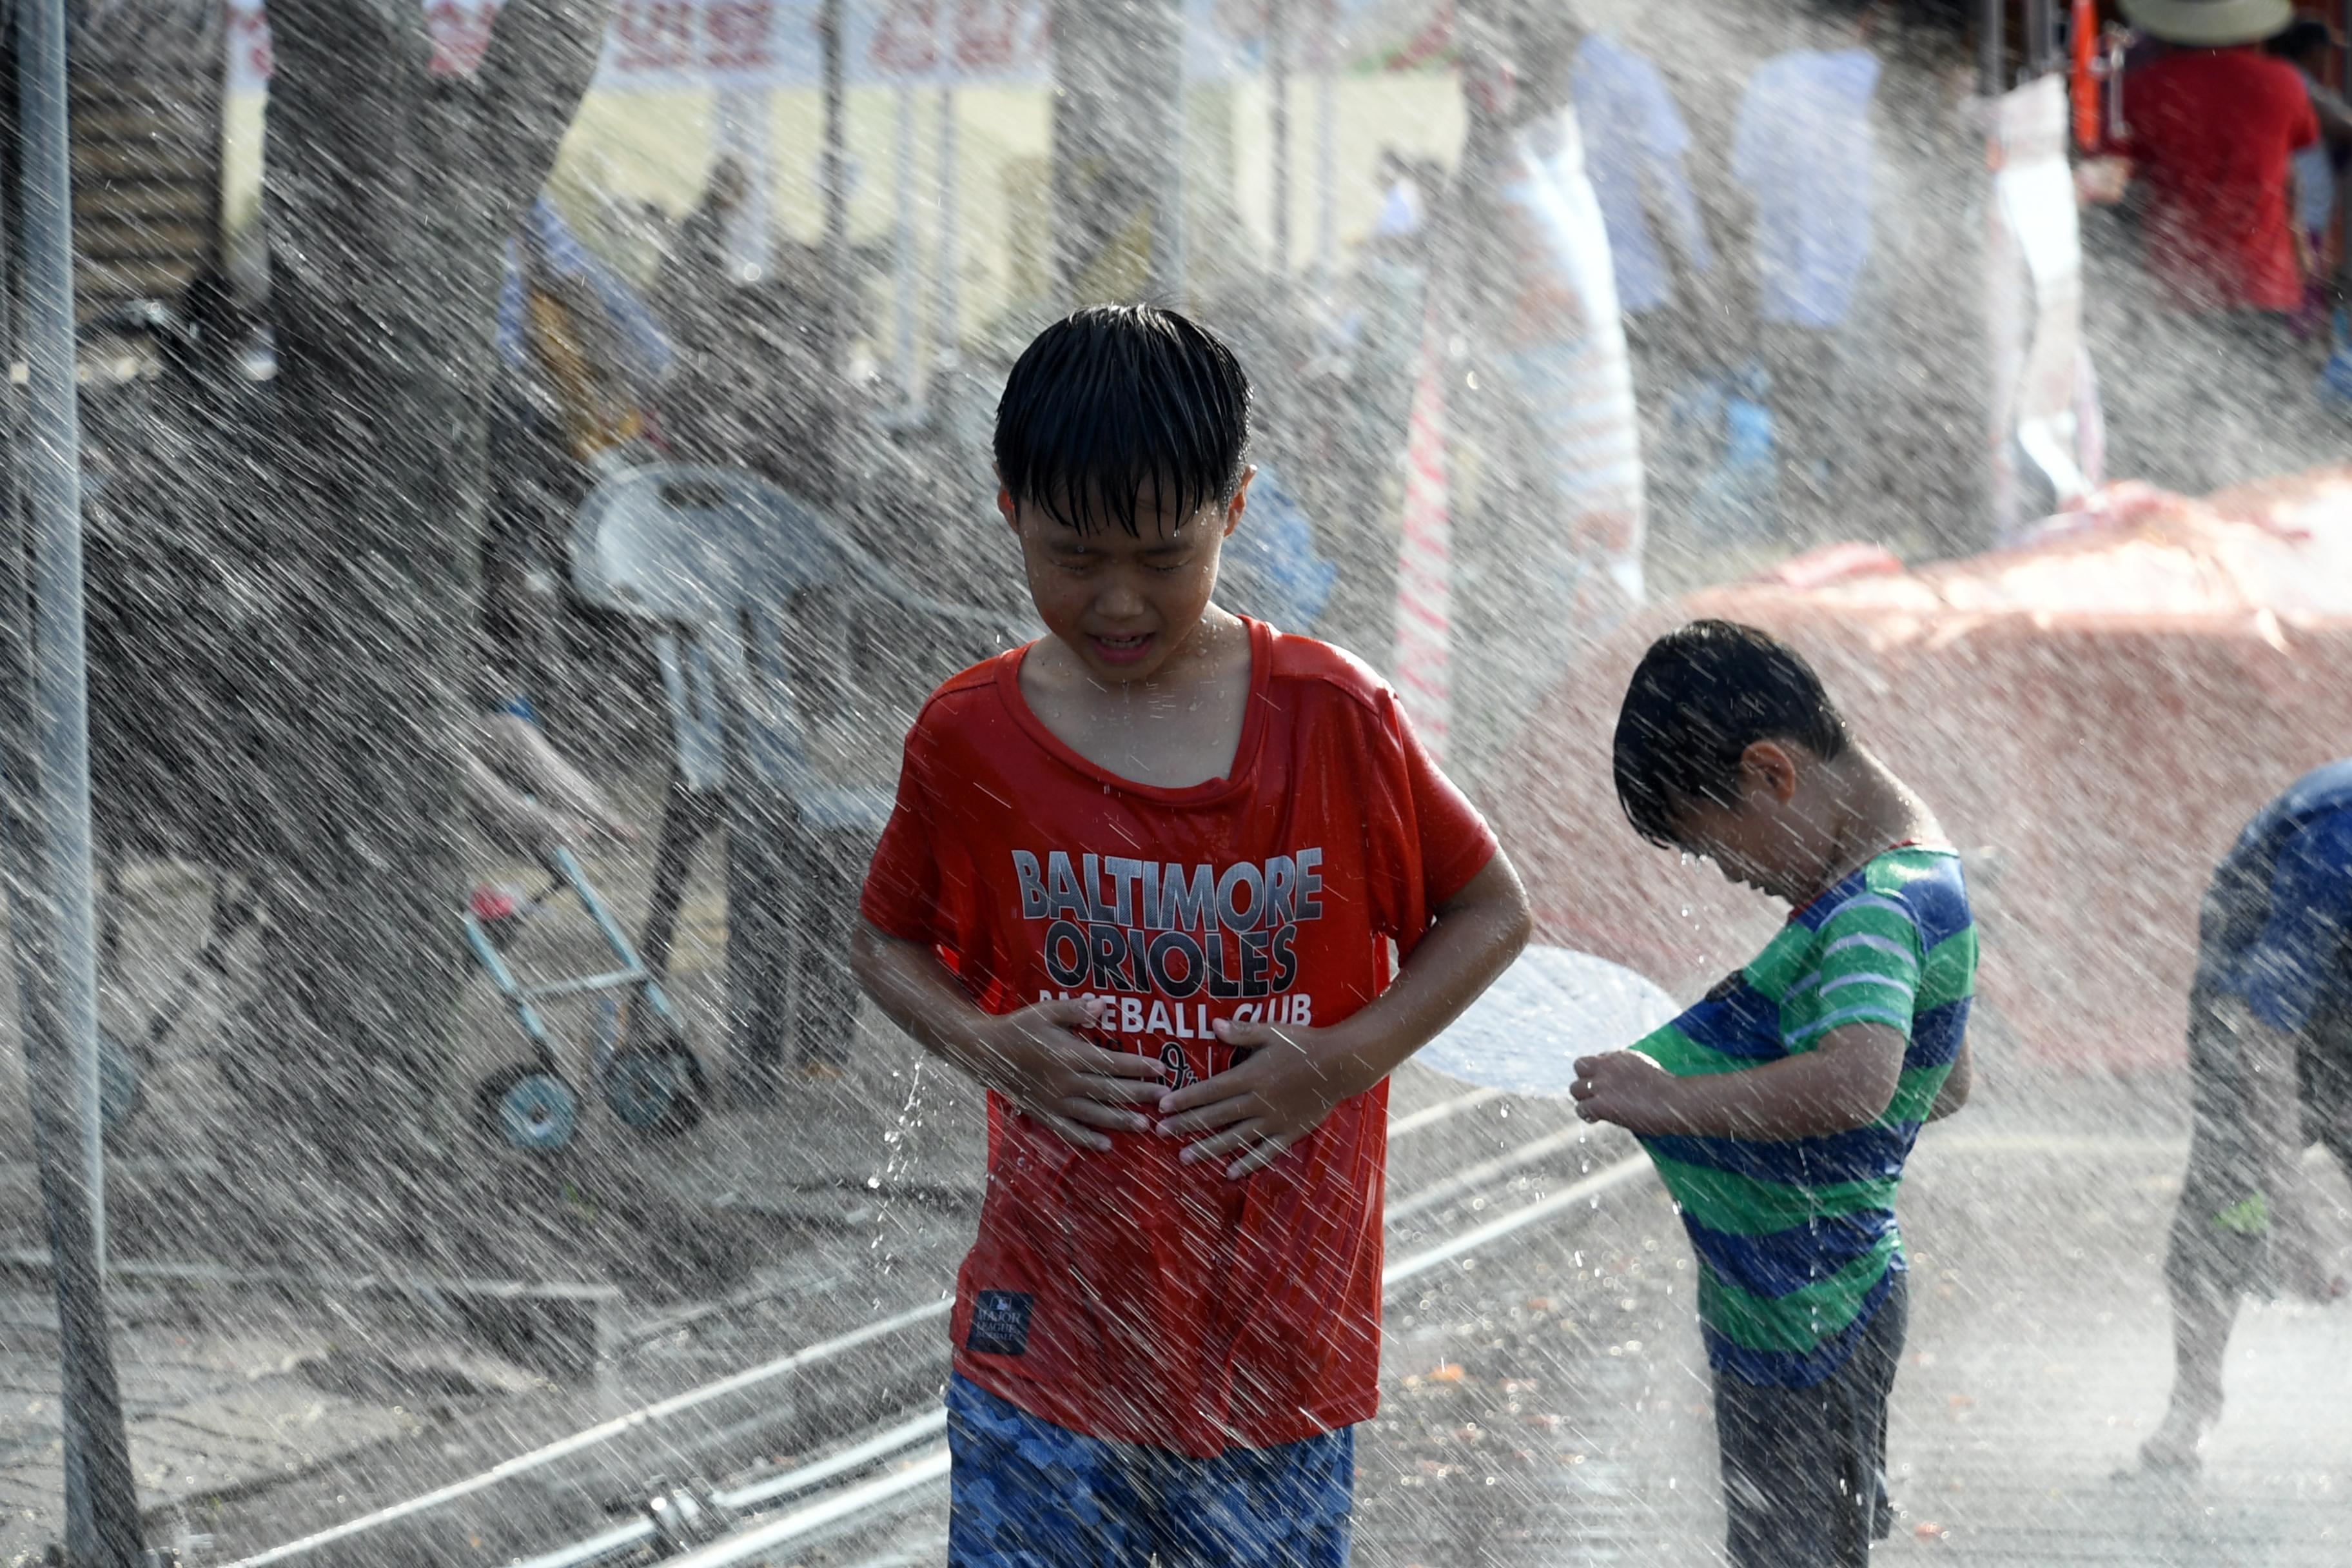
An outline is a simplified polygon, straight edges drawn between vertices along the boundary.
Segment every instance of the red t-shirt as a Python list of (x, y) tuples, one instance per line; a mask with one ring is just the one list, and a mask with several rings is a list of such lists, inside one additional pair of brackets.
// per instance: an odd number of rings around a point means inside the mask
[(2151, 188), (2144, 237), (2150, 267), (2178, 303), (2191, 310), (2251, 309), (2291, 311), (2302, 303), (2304, 284), (2292, 234), (2291, 155), (2319, 139), (2320, 128), (2304, 79), (2294, 68), (2253, 47), (2171, 51), (2126, 77), (2123, 100), (2130, 128), (2126, 151)]
[[(1108, 1042), (1204, 1077), (1232, 1063), (1209, 1029), (1218, 1017), (1332, 1025), (1376, 996), (1392, 977), (1389, 943), (1409, 955), (1439, 905), (1482, 870), (1496, 848), (1486, 825), (1420, 747), (1389, 689), (1344, 652), (1251, 622), (1252, 690), (1231, 776), (1181, 790), (1131, 784), (1083, 759), (1049, 731), (1020, 694), (1021, 649), (961, 673), (935, 692), (908, 738), (896, 809), (869, 870), (860, 910), (883, 932), (935, 945), (982, 1009), (1002, 1015), (1049, 996), (1112, 997)], [(958, 1372), (1036, 1416), (1079, 1433), (1203, 1456), (1297, 1441), (1369, 1418), (1377, 1406), (1387, 1095), (1385, 1084), (1339, 1105), (1318, 1129), (1260, 1173), (1232, 1182), (1217, 1162), (1180, 1164), (1181, 1141), (1118, 1133), (1107, 1152), (1082, 1152), (989, 1096), (989, 1179), (977, 1242), (960, 1272), (951, 1332)]]

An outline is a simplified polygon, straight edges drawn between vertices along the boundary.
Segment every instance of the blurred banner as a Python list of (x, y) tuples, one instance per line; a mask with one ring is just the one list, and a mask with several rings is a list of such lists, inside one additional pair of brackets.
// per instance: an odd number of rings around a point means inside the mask
[[(604, 90), (664, 90), (703, 88), (810, 88), (822, 80), (821, 0), (618, 0), (607, 33), (597, 86)], [(1049, 0), (847, 0), (847, 77), (852, 85), (904, 84), (1045, 86), (1050, 75)], [(1444, 0), (1292, 0), (1292, 26), (1306, 32), (1318, 5), (1329, 6), (1344, 69), (1430, 69), (1450, 64), (1453, 5)], [(1263, 70), (1266, 0), (1188, 0), (1188, 77), (1194, 81), (1219, 81)], [(443, 75), (467, 75), (478, 65), (501, 0), (421, 0), (435, 43), (434, 69)], [(270, 44), (263, 0), (227, 0), (231, 90), (258, 90), (270, 70)]]
[[(821, 0), (618, 0), (608, 27), (597, 85), (604, 90), (664, 90), (713, 87), (814, 87), (822, 83)], [(896, 0), (862, 5), (850, 0), (845, 68), (852, 84), (920, 82), (1043, 84), (1047, 77), (1046, 0)], [(502, 0), (423, 0), (435, 47), (434, 69), (440, 74), (467, 75), (478, 65)], [(231, 87), (250, 90), (265, 86), (270, 68), (269, 37), (262, 0), (229, 0)]]

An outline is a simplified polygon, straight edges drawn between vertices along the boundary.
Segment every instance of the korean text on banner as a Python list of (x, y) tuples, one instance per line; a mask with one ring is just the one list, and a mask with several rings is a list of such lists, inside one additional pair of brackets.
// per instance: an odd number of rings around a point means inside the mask
[[(596, 86), (606, 91), (815, 87), (823, 79), (822, 0), (617, 0), (606, 33)], [(1048, 0), (890, 0), (886, 4), (847, 4), (845, 66), (853, 85), (929, 81), (971, 85), (1042, 85), (1049, 76)], [(434, 43), (433, 68), (441, 75), (467, 75), (478, 67), (503, 0), (420, 0)], [(231, 89), (256, 90), (266, 87), (272, 59), (263, 0), (228, 0), (229, 73)]]

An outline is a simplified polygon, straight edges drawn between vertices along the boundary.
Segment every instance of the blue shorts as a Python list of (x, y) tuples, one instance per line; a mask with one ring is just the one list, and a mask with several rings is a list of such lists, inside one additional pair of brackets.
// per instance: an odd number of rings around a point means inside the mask
[(1160, 1568), (1344, 1568), (1349, 1553), (1353, 1478), (1353, 1428), (1267, 1449), (1235, 1448), (1210, 1460), (1091, 1437), (1052, 1426), (956, 1375), (946, 1394), (952, 1468), (949, 1568), (1139, 1568), (1156, 1558)]

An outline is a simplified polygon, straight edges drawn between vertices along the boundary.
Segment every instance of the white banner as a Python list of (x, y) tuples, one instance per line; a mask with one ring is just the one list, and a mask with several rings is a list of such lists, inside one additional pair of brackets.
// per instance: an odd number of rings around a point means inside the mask
[[(658, 89), (703, 86), (814, 87), (823, 82), (822, 0), (621, 0), (610, 26), (597, 85), (608, 90)], [(845, 79), (852, 85), (920, 83), (1041, 85), (1049, 78), (1048, 0), (845, 0)]]
[[(822, 0), (617, 0), (607, 31), (596, 86), (605, 90), (659, 90), (714, 87), (814, 87), (823, 81)], [(1042, 85), (1048, 77), (1047, 0), (845, 0), (845, 75), (854, 86), (909, 81)], [(466, 75), (477, 68), (503, 0), (421, 0), (434, 43), (433, 68), (439, 74)], [(270, 40), (262, 0), (228, 0), (230, 87), (251, 91), (266, 87), (271, 66)]]
[[(596, 86), (604, 90), (661, 90), (704, 88), (808, 88), (823, 81), (822, 0), (617, 0), (608, 28)], [(853, 86), (905, 83), (1043, 86), (1050, 76), (1049, 0), (843, 0), (846, 26), (845, 76)], [(1345, 67), (1414, 68), (1444, 62), (1450, 10), (1429, 0), (1412, 0), (1400, 12), (1395, 0), (1328, 0), (1333, 46)], [(1223, 80), (1263, 71), (1265, 0), (1187, 0), (1187, 77), (1195, 81)], [(434, 70), (446, 75), (468, 75), (478, 67), (502, 0), (420, 0), (434, 40)], [(266, 86), (272, 59), (263, 0), (226, 0), (231, 89), (257, 90)], [(1293, 68), (1303, 73), (1316, 69), (1320, 19), (1310, 4), (1293, 5)]]

